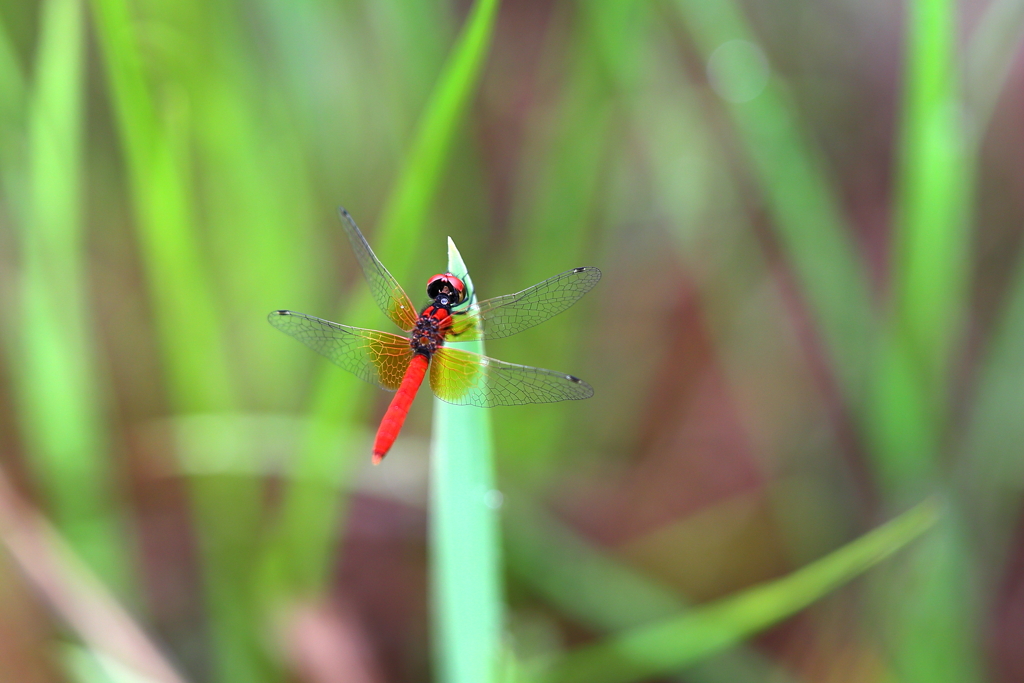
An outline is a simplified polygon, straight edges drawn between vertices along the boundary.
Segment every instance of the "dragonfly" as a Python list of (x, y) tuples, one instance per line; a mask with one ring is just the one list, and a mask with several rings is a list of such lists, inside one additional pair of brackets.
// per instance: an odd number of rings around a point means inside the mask
[(376, 256), (353, 219), (344, 208), (338, 208), (341, 222), (377, 305), (406, 335), (353, 327), (289, 310), (275, 310), (268, 315), (269, 323), (363, 380), (395, 394), (376, 433), (372, 456), (373, 464), (379, 464), (396, 440), (416, 394), (429, 369), (429, 384), (435, 396), (451, 404), (489, 407), (586, 399), (593, 395), (593, 388), (579, 377), (556, 371), (510, 363), (445, 345), (449, 342), (497, 339), (514, 335), (541, 323), (571, 307), (599, 281), (602, 272), (596, 267), (575, 267), (516, 293), (475, 302), (465, 283), (468, 277), (447, 272), (434, 275), (427, 280), (426, 294), (430, 302), (417, 312), (409, 296)]

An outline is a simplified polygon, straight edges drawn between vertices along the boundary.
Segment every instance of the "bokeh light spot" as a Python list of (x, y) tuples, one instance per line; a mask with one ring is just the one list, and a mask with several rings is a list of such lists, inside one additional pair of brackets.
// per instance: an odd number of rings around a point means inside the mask
[(770, 73), (766, 57), (759, 46), (748, 41), (736, 39), (726, 42), (716, 48), (708, 60), (707, 73), (710, 84), (718, 95), (729, 102), (738, 103), (749, 102), (759, 95), (766, 87)]
[(484, 492), (484, 502), (487, 507), (493, 509), (498, 509), (502, 507), (504, 501), (504, 497), (501, 491), (494, 489)]

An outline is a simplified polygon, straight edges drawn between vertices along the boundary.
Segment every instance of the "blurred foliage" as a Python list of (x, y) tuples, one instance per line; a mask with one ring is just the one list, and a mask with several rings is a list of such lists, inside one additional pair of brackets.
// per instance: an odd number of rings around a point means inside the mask
[[(1024, 357), (1024, 268), (1021, 257), (1024, 74), (1019, 57), (1024, 5), (1016, 0), (964, 3), (614, 1), (212, 0), (0, 0), (0, 332), (0, 681), (595, 681), (1015, 681), (1024, 678), (1021, 532)], [(575, 265), (598, 265), (606, 275), (590, 297), (538, 329), (487, 345), (494, 357), (580, 374), (597, 389), (593, 400), (487, 411), (416, 402), (396, 447), (380, 468), (369, 468), (369, 441), (388, 398), (266, 326), (266, 312), (286, 307), (360, 326), (386, 329), (335, 221), (341, 204), (358, 220), (377, 254), (419, 303), (426, 277), (445, 268), (445, 236), (460, 245), (481, 299), (517, 290)], [(484, 498), (500, 508), (503, 542)]]

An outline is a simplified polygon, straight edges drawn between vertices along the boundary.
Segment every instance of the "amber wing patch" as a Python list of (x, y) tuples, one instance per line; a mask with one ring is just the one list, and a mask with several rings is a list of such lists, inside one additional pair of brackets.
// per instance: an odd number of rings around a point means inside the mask
[(408, 331), (412, 330), (418, 317), (417, 312), (408, 296), (403, 289), (375, 255), (365, 238), (352, 218), (345, 209), (340, 208), (339, 213), (343, 227), (369, 286), (374, 300), (383, 312), (397, 325), (403, 330)]
[(272, 312), (267, 318), (273, 326), (295, 338), (349, 372), (368, 382), (390, 391), (398, 390), (413, 354), (407, 338), (384, 332), (352, 327), (296, 312), (283, 310)]
[(463, 350), (443, 347), (432, 356), (430, 370), (430, 385), (436, 396), (449, 403), (484, 407), (551, 402), (586, 399), (594, 394), (590, 385), (576, 377), (551, 370), (509, 363)]

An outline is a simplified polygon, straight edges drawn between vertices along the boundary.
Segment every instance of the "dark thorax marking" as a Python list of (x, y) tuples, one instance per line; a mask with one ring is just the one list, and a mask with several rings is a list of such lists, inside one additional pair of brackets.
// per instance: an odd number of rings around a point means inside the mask
[(425, 307), (418, 317), (410, 338), (410, 345), (416, 353), (424, 355), (429, 359), (436, 350), (442, 346), (446, 335), (452, 324), (450, 306), (444, 304), (448, 303), (447, 297), (438, 297), (435, 302)]

